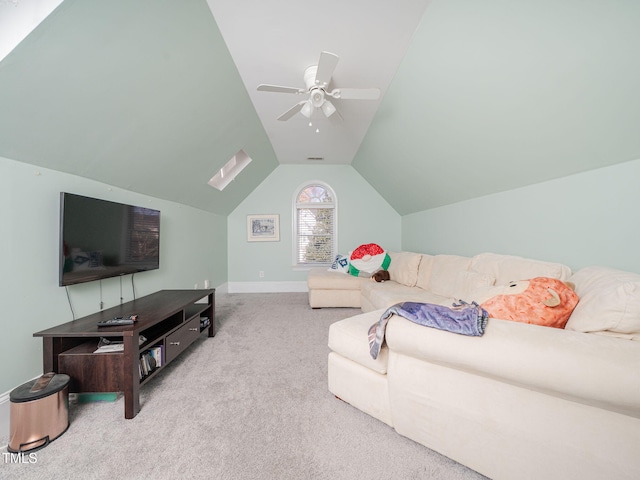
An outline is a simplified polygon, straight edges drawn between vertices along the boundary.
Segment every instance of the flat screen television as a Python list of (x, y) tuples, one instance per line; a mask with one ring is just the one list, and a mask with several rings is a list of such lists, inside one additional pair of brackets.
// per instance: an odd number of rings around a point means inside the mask
[(145, 271), (159, 269), (160, 211), (144, 207), (123, 204), (69, 193), (60, 192), (60, 244), (59, 285), (63, 286), (87, 282)]

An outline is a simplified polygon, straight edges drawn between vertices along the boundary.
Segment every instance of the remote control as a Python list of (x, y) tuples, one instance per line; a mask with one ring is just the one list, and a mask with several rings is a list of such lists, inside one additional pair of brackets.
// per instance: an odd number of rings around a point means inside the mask
[(101, 327), (110, 326), (129, 325), (133, 324), (136, 320), (133, 318), (114, 318), (112, 319), (105, 320), (98, 322), (97, 326)]

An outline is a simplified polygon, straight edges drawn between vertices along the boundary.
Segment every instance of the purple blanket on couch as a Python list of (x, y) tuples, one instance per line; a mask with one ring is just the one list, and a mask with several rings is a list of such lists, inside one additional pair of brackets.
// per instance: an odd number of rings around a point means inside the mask
[(474, 302), (470, 304), (462, 301), (460, 304), (455, 304), (451, 307), (434, 304), (414, 302), (402, 302), (388, 308), (381, 316), (380, 320), (369, 328), (368, 335), (371, 357), (376, 360), (383, 342), (387, 323), (392, 314), (398, 315), (420, 325), (426, 326), (464, 335), (477, 336), (483, 335), (487, 322), (488, 316), (487, 312)]

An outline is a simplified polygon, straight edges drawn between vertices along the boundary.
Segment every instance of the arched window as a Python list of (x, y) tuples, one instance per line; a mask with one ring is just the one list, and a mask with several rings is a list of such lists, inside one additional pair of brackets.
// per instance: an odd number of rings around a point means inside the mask
[(316, 266), (330, 264), (334, 259), (337, 241), (336, 227), (337, 223), (337, 208), (335, 194), (329, 186), (321, 182), (308, 182), (298, 189), (294, 201), (294, 264), (300, 266)]

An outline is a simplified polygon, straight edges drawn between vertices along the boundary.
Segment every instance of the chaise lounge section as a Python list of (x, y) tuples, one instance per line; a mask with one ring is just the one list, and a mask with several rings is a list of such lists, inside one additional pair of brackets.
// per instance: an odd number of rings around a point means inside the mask
[(339, 307), (347, 307), (360, 308), (361, 304), (361, 286), (371, 280), (367, 278), (354, 276), (340, 273), (322, 268), (311, 269), (307, 280), (309, 296), (309, 303), (312, 308)]
[[(589, 267), (573, 274), (567, 266), (503, 255), (481, 254), (473, 258), (405, 253), (391, 254), (390, 281), (378, 284), (369, 280), (361, 285), (361, 313), (333, 324), (329, 329), (328, 388), (334, 395), (394, 428), (400, 434), (441, 453), (493, 479), (640, 478), (640, 350), (640, 275), (599, 267)], [(483, 337), (471, 337), (422, 326), (393, 315), (386, 327), (386, 342), (375, 360), (369, 355), (368, 330), (389, 306), (404, 301), (420, 301), (448, 305), (456, 298), (474, 300), (493, 286), (538, 276), (549, 276), (574, 283), (580, 301), (564, 329), (490, 318)]]

